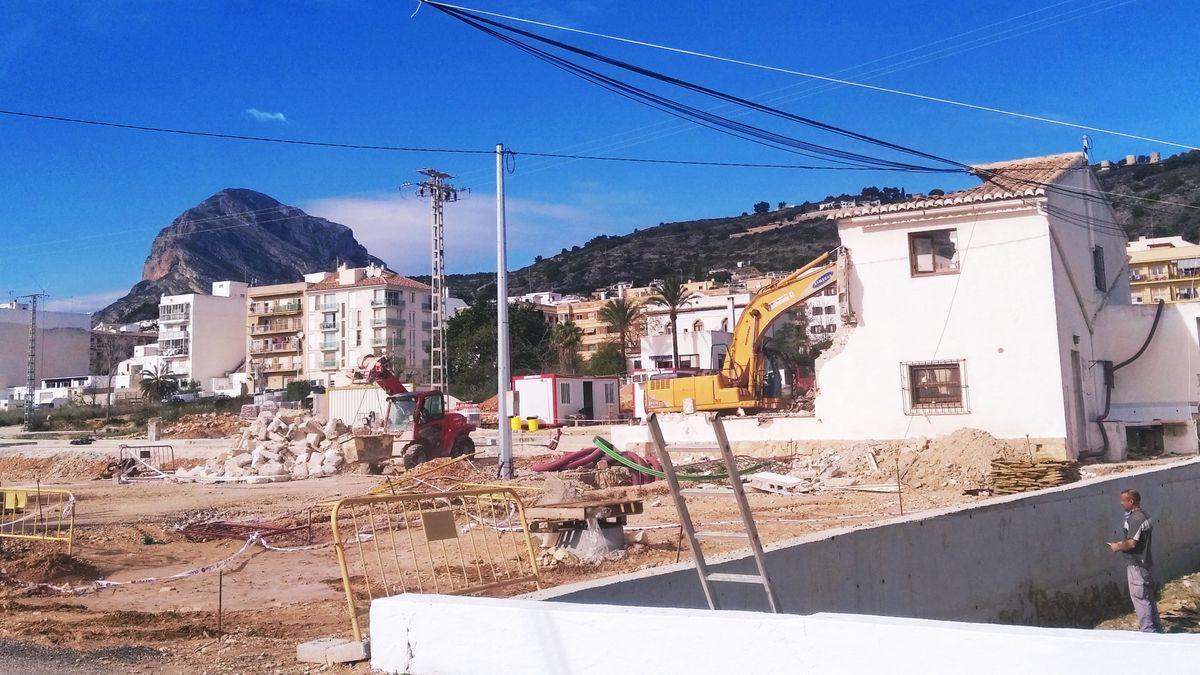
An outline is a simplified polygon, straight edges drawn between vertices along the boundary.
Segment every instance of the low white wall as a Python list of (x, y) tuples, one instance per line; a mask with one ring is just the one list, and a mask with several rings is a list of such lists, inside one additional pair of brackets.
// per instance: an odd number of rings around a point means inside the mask
[[(1104, 543), (1118, 538), (1123, 515), (1117, 502), (1121, 488), (1139, 489), (1146, 509), (1155, 522), (1154, 555), (1158, 577), (1165, 579), (1200, 570), (1200, 460), (1190, 459), (1177, 464), (1088, 481), (1034, 493), (995, 498), (988, 501), (901, 518), (867, 527), (829, 531), (772, 545), (767, 552), (767, 566), (785, 613), (837, 612), (1038, 625), (1089, 625), (1120, 607), (1130, 611), (1123, 563)], [(540, 591), (528, 597), (581, 603), (706, 608), (694, 567), (687, 563)], [(759, 610), (766, 606), (761, 588), (745, 584), (715, 584), (722, 608)], [(752, 572), (749, 558), (729, 556), (714, 567), (719, 572)]]
[(1153, 664), (1154, 672), (1191, 672), (1200, 657), (1200, 636), (996, 626), (882, 617), (824, 614), (803, 617), (750, 612), (638, 608), (435, 595), (403, 595), (373, 601), (371, 609), (371, 667), (390, 673), (432, 674), (485, 673), (500, 675), (630, 673), (872, 673), (979, 674), (1023, 672), (1092, 675), (1124, 669), (1127, 664)]

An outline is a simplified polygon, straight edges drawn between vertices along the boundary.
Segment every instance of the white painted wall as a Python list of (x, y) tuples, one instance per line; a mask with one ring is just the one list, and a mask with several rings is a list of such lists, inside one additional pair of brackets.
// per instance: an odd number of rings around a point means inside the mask
[[(90, 316), (86, 314), (38, 310), (37, 318), (38, 330), (36, 339), (39, 356), (36, 365), (35, 379), (66, 377), (89, 372)], [(0, 308), (0, 387), (24, 385), (26, 381), (31, 312), (27, 309), (14, 308)]]
[[(700, 332), (687, 332), (678, 334), (678, 345), (681, 368), (698, 368), (706, 370), (720, 369), (732, 338), (732, 332), (706, 329)], [(640, 340), (640, 350), (638, 355), (630, 357), (631, 362), (636, 361), (642, 370), (653, 370), (656, 359), (665, 360), (669, 364), (673, 355), (672, 335), (668, 334), (642, 336)]]
[[(816, 416), (804, 426), (809, 438), (862, 439), (941, 435), (962, 427), (982, 428), (999, 437), (1063, 438), (1065, 432), (1047, 220), (1033, 209), (1018, 201), (937, 210), (936, 219), (919, 212), (866, 216), (843, 221), (840, 227), (842, 242), (850, 250), (850, 295), (859, 325), (840, 329), (835, 347), (818, 361)], [(906, 415), (902, 387), (903, 362), (964, 360), (969, 412), (960, 414)], [(915, 278), (910, 273), (908, 233), (949, 228), (957, 229), (960, 273)]]
[[(547, 603), (525, 600), (406, 594), (373, 601), (370, 611), (372, 668), (384, 672), (416, 675), (486, 673), (497, 675), (576, 675), (644, 673), (691, 675), (741, 673), (922, 673), (930, 675), (1048, 673), (1088, 675), (1129, 670), (1126, 664), (1150, 664), (1157, 673), (1191, 672), (1200, 656), (1200, 635), (1151, 635), (1129, 632), (1031, 628), (843, 614), (775, 615), (762, 613)], [(499, 632), (464, 631), (463, 626), (494, 626)]]

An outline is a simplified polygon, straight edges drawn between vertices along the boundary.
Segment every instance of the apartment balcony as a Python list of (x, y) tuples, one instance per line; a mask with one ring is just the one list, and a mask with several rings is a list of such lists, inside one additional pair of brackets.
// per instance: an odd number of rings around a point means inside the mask
[(301, 370), (301, 364), (298, 360), (294, 361), (288, 360), (266, 360), (261, 365), (262, 371), (267, 373), (294, 372)]
[(320, 363), (320, 368), (325, 369), (333, 369), (337, 367), (337, 359), (323, 359)]
[(1132, 284), (1141, 284), (1160, 283), (1179, 280), (1200, 280), (1200, 268), (1184, 268), (1182, 269), (1173, 269), (1164, 274), (1143, 274), (1133, 273), (1129, 276)]
[(402, 307), (406, 304), (404, 300), (392, 300), (375, 298), (370, 301), (370, 305), (373, 307), (382, 307), (386, 306), (391, 307)]
[(376, 327), (392, 326), (397, 327), (402, 327), (406, 325), (406, 321), (404, 319), (392, 318), (373, 318), (371, 322), (371, 326)]
[(183, 330), (171, 330), (167, 331), (161, 331), (158, 336), (159, 343), (177, 342), (181, 341), (185, 343), (188, 339), (189, 335), (187, 331)]
[(303, 311), (303, 304), (298, 301), (294, 302), (278, 303), (272, 305), (268, 305), (257, 303), (251, 303), (249, 310), (249, 316), (267, 316), (299, 313)]
[(372, 347), (388, 347), (393, 348), (403, 346), (407, 343), (403, 338), (375, 338), (371, 340)]
[(421, 302), (421, 310), (424, 312), (428, 312), (432, 311), (433, 307), (433, 303), (431, 301)]
[(339, 342), (322, 342), (319, 347), (321, 351), (333, 351), (337, 350), (339, 346)]
[(336, 320), (331, 322), (322, 322), (320, 325), (320, 329), (323, 331), (332, 331), (337, 329), (337, 324)]
[(276, 321), (254, 324), (250, 325), (250, 334), (263, 334), (285, 332), (295, 332), (302, 329), (302, 322), (298, 320)]
[(160, 356), (164, 358), (178, 358), (187, 357), (189, 354), (189, 350), (187, 346), (179, 346), (177, 347), (160, 347)]
[(432, 322), (428, 321), (423, 321), (421, 324), (422, 330), (426, 331), (430, 331), (432, 328)]
[(295, 351), (299, 350), (300, 345), (298, 340), (282, 340), (280, 341), (255, 341), (251, 343), (250, 350), (251, 354), (271, 353), (276, 352)]
[(158, 319), (159, 323), (178, 322), (184, 322), (190, 320), (190, 312), (171, 312), (173, 313), (160, 314)]

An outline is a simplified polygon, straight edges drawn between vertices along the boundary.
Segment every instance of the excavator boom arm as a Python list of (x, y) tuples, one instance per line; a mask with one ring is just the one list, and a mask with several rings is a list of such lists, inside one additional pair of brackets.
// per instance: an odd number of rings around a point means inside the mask
[[(722, 374), (730, 386), (747, 387), (757, 380), (764, 367), (761, 350), (763, 336), (780, 316), (808, 298), (822, 291), (835, 281), (837, 265), (842, 264), (845, 255), (840, 250), (824, 254), (792, 273), (760, 291), (750, 301), (738, 320), (724, 364)], [(835, 253), (839, 254), (836, 261), (831, 259)]]

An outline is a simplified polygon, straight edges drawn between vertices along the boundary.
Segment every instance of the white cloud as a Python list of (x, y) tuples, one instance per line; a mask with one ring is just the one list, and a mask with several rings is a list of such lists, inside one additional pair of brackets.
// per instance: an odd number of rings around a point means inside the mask
[(122, 297), (127, 293), (129, 289), (112, 290), (59, 298), (52, 296), (46, 300), (46, 309), (50, 311), (73, 312), (83, 312), (90, 313), (100, 310), (112, 302)]
[(285, 115), (281, 112), (270, 112), (262, 111), (256, 108), (250, 108), (245, 111), (253, 120), (260, 122), (272, 122), (287, 123), (288, 121)]
[[(369, 198), (337, 197), (314, 200), (301, 205), (306, 212), (352, 227), (357, 239), (372, 253), (401, 273), (414, 275), (429, 274), (431, 262), (431, 215), (428, 201), (420, 198), (389, 195)], [(506, 203), (509, 269), (515, 269), (529, 264), (536, 255), (552, 256), (562, 248), (583, 243), (600, 233), (624, 233), (635, 227), (628, 217), (616, 217), (591, 206), (511, 197)], [(463, 200), (445, 205), (446, 266), (448, 272), (476, 272), (495, 268), (496, 242), (495, 202), (492, 194), (473, 194)]]

